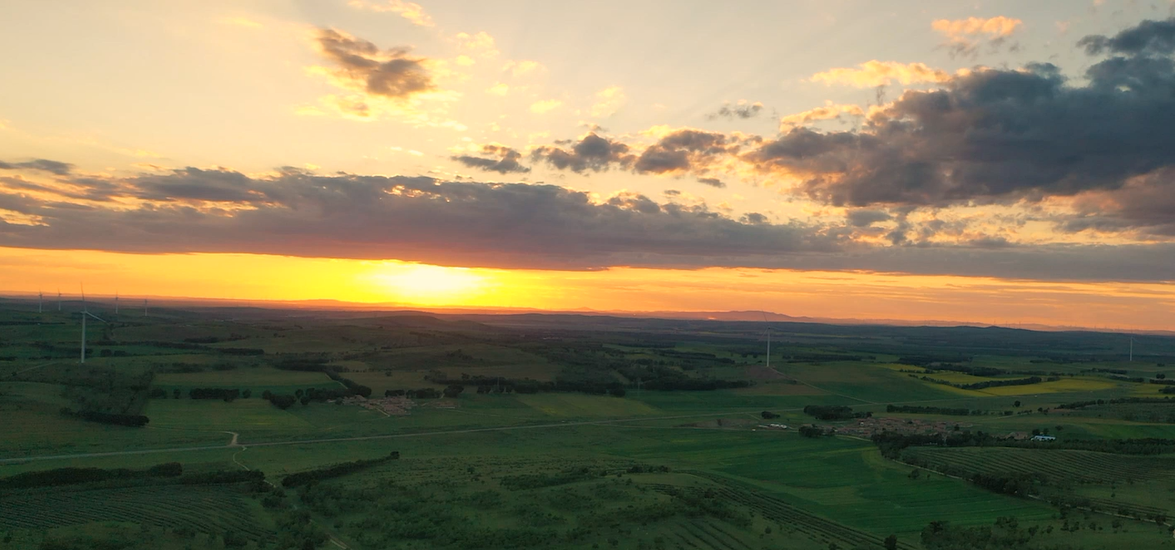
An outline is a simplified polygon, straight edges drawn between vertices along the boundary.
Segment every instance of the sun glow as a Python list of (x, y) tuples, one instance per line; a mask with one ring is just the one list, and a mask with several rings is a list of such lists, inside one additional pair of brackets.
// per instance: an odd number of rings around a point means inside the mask
[(373, 286), (383, 289), (394, 301), (425, 305), (444, 305), (463, 304), (485, 293), (492, 285), (491, 279), (487, 276), (470, 269), (418, 264), (387, 263), (382, 265), (369, 278)]

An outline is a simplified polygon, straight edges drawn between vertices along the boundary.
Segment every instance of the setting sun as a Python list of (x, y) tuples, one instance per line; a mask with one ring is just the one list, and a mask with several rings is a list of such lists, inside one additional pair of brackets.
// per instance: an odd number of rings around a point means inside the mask
[(375, 292), (385, 291), (389, 301), (423, 305), (449, 305), (466, 303), (483, 295), (492, 284), (491, 277), (476, 272), (472, 269), (444, 267), (430, 265), (389, 263), (381, 264), (374, 274), (369, 276)]

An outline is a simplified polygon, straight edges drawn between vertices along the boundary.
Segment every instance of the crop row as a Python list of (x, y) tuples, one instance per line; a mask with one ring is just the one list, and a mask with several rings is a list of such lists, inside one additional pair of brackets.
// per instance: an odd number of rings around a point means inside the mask
[(704, 521), (695, 522), (691, 521), (681, 521), (679, 526), (697, 541), (701, 543), (703, 548), (711, 548), (715, 550), (751, 550), (746, 544), (732, 535), (717, 528), (712, 522)]
[(239, 496), (230, 488), (195, 488), (168, 486), (137, 488), (58, 491), (54, 490), (22, 492), (0, 496), (0, 525), (5, 527), (42, 529), (97, 522), (117, 521), (144, 524), (162, 527), (186, 527), (202, 532), (218, 534), (231, 530), (252, 538), (262, 538), (268, 533), (255, 522), (251, 512)]
[[(778, 522), (795, 526), (797, 531), (814, 540), (821, 542), (834, 542), (852, 548), (858, 546), (867, 546), (880, 547), (883, 541), (876, 536), (832, 521), (805, 511), (777, 498), (762, 494), (753, 486), (710, 473), (694, 471), (689, 473), (717, 483), (720, 487), (714, 490), (715, 494), (722, 498), (755, 510), (760, 516)], [(899, 542), (899, 548), (906, 550), (914, 550), (914, 546)]]

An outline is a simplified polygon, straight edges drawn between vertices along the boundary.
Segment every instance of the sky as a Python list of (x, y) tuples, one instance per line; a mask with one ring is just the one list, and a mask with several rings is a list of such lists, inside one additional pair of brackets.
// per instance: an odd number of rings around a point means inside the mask
[(0, 292), (117, 294), (269, 300), (329, 299), (420, 307), (459, 306), (617, 311), (765, 310), (797, 316), (944, 321), (1175, 330), (1175, 4), (1167, 0), (1067, 0), (944, 2), (783, 1), (415, 2), (400, 0), (8, 1), (0, 9), (0, 140)]

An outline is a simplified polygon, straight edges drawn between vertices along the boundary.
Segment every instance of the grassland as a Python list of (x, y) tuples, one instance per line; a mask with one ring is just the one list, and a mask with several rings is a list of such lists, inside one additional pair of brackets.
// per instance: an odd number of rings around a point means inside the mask
[[(1008, 516), (1041, 534), (1022, 547), (1165, 548), (1172, 543), (1161, 515), (1175, 514), (1173, 454), (1129, 455), (1066, 449), (994, 447), (917, 447), (888, 460), (862, 430), (866, 420), (818, 421), (802, 412), (807, 405), (843, 405), (894, 428), (1007, 434), (1049, 430), (1059, 443), (1137, 438), (1175, 439), (1175, 405), (1101, 406), (1075, 411), (1054, 411), (1063, 402), (1158, 394), (1159, 385), (1129, 381), (1153, 378), (1175, 361), (1172, 339), (1138, 336), (1136, 363), (1124, 359), (1116, 335), (1035, 333), (1009, 330), (777, 325), (770, 370), (766, 369), (760, 323), (709, 323), (560, 316), (441, 316), (247, 310), (156, 310), (151, 317), (109, 315), (110, 325), (89, 334), (94, 356), (77, 365), (77, 319), (58, 313), (35, 314), (28, 304), (8, 303), (0, 311), (0, 478), (61, 467), (144, 468), (174, 460), (187, 472), (262, 471), (275, 487), (288, 474), (400, 452), (400, 460), (296, 489), (278, 490), (268, 485), (91, 484), (0, 491), (0, 538), (11, 548), (300, 548), (561, 548), (880, 549), (891, 534), (903, 550), (920, 549), (922, 530), (935, 521), (980, 529)], [(439, 380), (470, 380), (455, 397), (398, 398), (393, 409), (360, 406), (356, 397), (273, 406), (261, 394), (306, 395), (307, 390), (367, 388), (373, 400), (404, 390), (451, 390)], [(1036, 476), (1049, 482), (1029, 497), (1004, 494), (971, 483), (974, 474)], [(78, 407), (147, 416), (141, 429), (93, 422), (60, 413)], [(961, 385), (1024, 378), (1029, 372), (1057, 380), (968, 391), (920, 377)], [(976, 411), (979, 415), (887, 414), (889, 403)], [(187, 393), (196, 388), (249, 389), (250, 397), (192, 400)], [(793, 429), (809, 423), (842, 435), (808, 438)], [(515, 392), (525, 381), (549, 383), (555, 391)], [(968, 374), (959, 367), (1001, 369)], [(788, 431), (764, 427), (768, 422), (790, 425)]]

